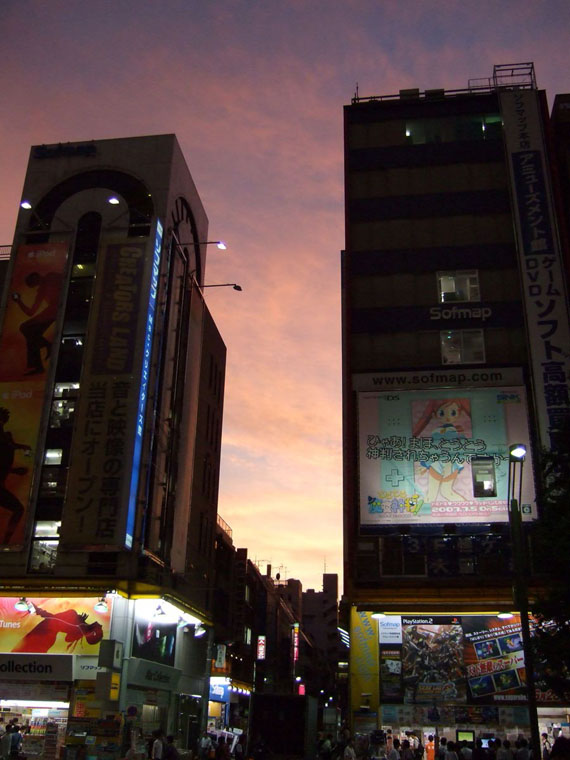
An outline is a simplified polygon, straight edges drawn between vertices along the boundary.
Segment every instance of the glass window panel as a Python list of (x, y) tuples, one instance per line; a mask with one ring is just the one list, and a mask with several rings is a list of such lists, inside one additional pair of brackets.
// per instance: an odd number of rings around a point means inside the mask
[(478, 274), (477, 270), (459, 270), (448, 272), (441, 272), (437, 273), (439, 298), (440, 302), (459, 301), (480, 301), (480, 296)]
[(59, 448), (51, 448), (45, 450), (44, 464), (48, 466), (58, 465), (62, 464), (63, 450)]
[(483, 330), (478, 329), (474, 330), (452, 330), (440, 332), (440, 340), (442, 359), (442, 364), (484, 363), (485, 359), (484, 339)]

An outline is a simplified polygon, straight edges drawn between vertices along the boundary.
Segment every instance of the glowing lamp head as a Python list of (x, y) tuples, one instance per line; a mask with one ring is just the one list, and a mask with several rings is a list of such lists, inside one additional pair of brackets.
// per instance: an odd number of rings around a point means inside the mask
[(501, 619), (502, 620), (507, 620), (511, 619), (515, 616), (512, 612), (506, 611), (502, 611), (497, 614), (497, 618)]
[(526, 447), (522, 444), (515, 444), (510, 446), (509, 451), (509, 458), (513, 461), (524, 461), (526, 454)]

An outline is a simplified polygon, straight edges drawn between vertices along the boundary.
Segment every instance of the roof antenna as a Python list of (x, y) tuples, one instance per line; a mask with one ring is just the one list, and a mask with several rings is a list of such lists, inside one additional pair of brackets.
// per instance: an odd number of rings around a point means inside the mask
[(359, 87), (358, 82), (356, 82), (355, 99), (357, 102), (359, 98)]

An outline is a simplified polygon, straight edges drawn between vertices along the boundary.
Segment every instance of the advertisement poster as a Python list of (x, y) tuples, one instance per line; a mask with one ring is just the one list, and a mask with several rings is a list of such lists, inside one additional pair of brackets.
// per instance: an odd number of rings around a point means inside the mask
[[(506, 621), (490, 615), (459, 616), (442, 616), (391, 617), (401, 619), (402, 639), (401, 646), (384, 644), (380, 641), (379, 648), (381, 697), (388, 702), (436, 706), (456, 705), (458, 714), (466, 716), (465, 723), (490, 722), (495, 714), (491, 712), (501, 705), (526, 705), (526, 679), (520, 621), (518, 615)], [(544, 704), (549, 699), (544, 695)]]
[(402, 668), (404, 692), (404, 703), (432, 703), (436, 702), (457, 703), (464, 703), (466, 699), (465, 682), (465, 675), (463, 663), (463, 633), (460, 619), (455, 617), (427, 617), (402, 618), (403, 639), (402, 644)]
[(22, 545), (25, 526), (25, 516), (28, 508), (32, 481), (34, 457), (36, 452), (39, 429), (44, 397), (44, 383), (40, 381), (23, 383), (0, 383), (0, 545)]
[(526, 685), (524, 659), (520, 620), (519, 616), (504, 621), (492, 616), (468, 616), (462, 618), (465, 647), (464, 655), (466, 670), (469, 699), (470, 703), (488, 703), (499, 704), (503, 702), (526, 702)]
[(400, 702), (402, 698), (402, 672), (401, 649), (391, 649), (382, 647), (380, 653), (380, 693), (381, 701), (391, 701)]
[(47, 243), (35, 245), (23, 245), (19, 247), (8, 287), (8, 294), (0, 338), (0, 546), (19, 546), (23, 541), (26, 513), (29, 501), (34, 458), (43, 404), (46, 373), (52, 357), (52, 345), (56, 337), (56, 322), (61, 296), (68, 248), (66, 243)]
[(160, 605), (149, 617), (148, 606), (137, 605), (135, 613), (132, 648), (133, 657), (141, 658), (165, 665), (174, 666), (177, 629), (177, 622), (160, 611)]
[(55, 324), (61, 298), (68, 247), (66, 243), (45, 243), (36, 245), (23, 245), (19, 247), (9, 286), (9, 291), (0, 338), (0, 382), (21, 382), (33, 377), (44, 376), (49, 365), (55, 333)]
[[(388, 393), (359, 392), (360, 525), (365, 528), (393, 524), (508, 522), (508, 446), (513, 441), (526, 444), (530, 451), (526, 399), (523, 387), (504, 388), (401, 391)], [(525, 473), (521, 510), (526, 520), (536, 516), (531, 467)]]
[(100, 641), (109, 637), (112, 604), (108, 596), (108, 612), (100, 612), (93, 610), (98, 598), (52, 598), (30, 597), (26, 599), (28, 606), (28, 610), (16, 610), (15, 605), (19, 600), (14, 597), (0, 597), (0, 651), (8, 653), (82, 654), (91, 655), (98, 654)]

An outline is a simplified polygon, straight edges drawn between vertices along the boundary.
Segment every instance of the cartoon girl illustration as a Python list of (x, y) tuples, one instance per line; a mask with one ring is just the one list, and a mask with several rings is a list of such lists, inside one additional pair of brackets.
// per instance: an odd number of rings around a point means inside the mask
[[(431, 437), (434, 442), (444, 441), (451, 441), (463, 438), (471, 437), (470, 403), (468, 399), (453, 398), (445, 399), (429, 400), (420, 418), (413, 427), (413, 437)], [(440, 501), (463, 501), (467, 498), (456, 490), (456, 480), (465, 466), (456, 462), (436, 462), (420, 461), (421, 472), (428, 474), (428, 482), (425, 502), (430, 503)], [(441, 451), (454, 451), (442, 447)]]

